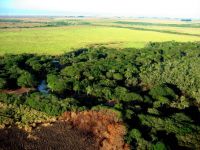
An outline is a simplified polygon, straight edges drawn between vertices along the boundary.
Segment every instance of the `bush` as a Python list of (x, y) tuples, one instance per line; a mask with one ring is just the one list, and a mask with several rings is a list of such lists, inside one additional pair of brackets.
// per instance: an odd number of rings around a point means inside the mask
[(5, 88), (7, 83), (5, 79), (1, 78), (0, 79), (0, 89), (4, 89)]
[(125, 85), (129, 87), (132, 86), (136, 86), (138, 83), (138, 79), (133, 77), (125, 80)]
[(143, 101), (142, 95), (141, 97), (140, 95), (136, 93), (130, 92), (131, 93), (126, 93), (128, 94), (124, 95), (123, 101), (128, 101), (126, 102), (135, 101), (141, 101), (139, 102)]
[(37, 81), (35, 79), (33, 75), (32, 75), (28, 72), (23, 72), (17, 80), (17, 82), (18, 86), (23, 87), (33, 87), (37, 85)]
[(167, 150), (167, 149), (166, 145), (162, 142), (157, 142), (154, 146), (153, 144), (152, 150)]
[(166, 85), (165, 84), (161, 84), (161, 85), (156, 86), (150, 89), (150, 90), (149, 94), (155, 99), (159, 100), (160, 95), (161, 96), (163, 97), (167, 97), (171, 98), (176, 99), (177, 96), (176, 95), (174, 91)]
[(170, 100), (168, 98), (161, 96), (157, 96), (157, 102), (156, 100), (153, 104), (153, 107), (158, 108), (163, 106), (164, 105), (168, 105), (169, 107), (170, 103)]
[(128, 109), (126, 109), (125, 112), (125, 118), (127, 119), (131, 119), (134, 114), (135, 114), (132, 110)]
[(47, 81), (48, 85), (47, 85), (51, 90), (56, 92), (61, 93), (65, 90), (67, 89), (67, 85), (66, 81), (58, 76), (51, 74), (50, 73), (47, 77)]
[(180, 109), (184, 109), (189, 107), (190, 106), (190, 102), (191, 102), (193, 101), (189, 99), (184, 96), (181, 96), (179, 100), (174, 102), (170, 104), (171, 107)]
[(37, 111), (25, 105), (20, 105), (18, 106), (9, 104), (9, 105), (4, 103), (0, 103), (0, 113), (2, 113), (2, 115), (6, 117), (2, 118), (4, 120), (1, 120), (1, 115), (0, 118), (0, 125), (5, 124), (10, 125), (14, 125), (14, 124), (20, 127), (23, 126), (24, 128), (24, 126), (39, 122), (49, 120), (52, 118), (53, 120), (53, 118), (46, 114), (47, 113)]
[[(72, 98), (67, 98), (63, 100), (59, 100), (58, 98), (53, 95), (50, 94), (48, 95), (37, 93), (33, 93), (27, 98), (25, 104), (35, 109), (46, 113), (50, 115), (59, 115), (65, 111), (70, 111), (79, 109), (78, 108), (78, 106), (79, 102), (76, 100)], [(81, 109), (83, 109), (82, 107)]]
[(113, 75), (113, 79), (116, 80), (123, 80), (123, 76), (119, 73), (114, 73)]
[(126, 88), (119, 86), (115, 88), (115, 93), (114, 93), (117, 100), (123, 100), (128, 92), (128, 90)]
[(13, 95), (4, 93), (0, 93), (0, 102), (2, 102), (8, 104), (14, 104), (18, 106), (21, 104), (23, 104), (25, 100), (25, 97), (22, 95)]
[(139, 130), (137, 129), (133, 129), (129, 131), (127, 136), (126, 139), (127, 143), (130, 143), (134, 141), (134, 140), (139, 141), (142, 137), (140, 136), (142, 136)]
[(40, 59), (36, 57), (33, 57), (29, 59), (26, 61), (26, 65), (27, 64), (31, 66), (33, 70), (38, 71), (38, 72), (41, 71), (42, 67), (42, 64), (40, 64)]

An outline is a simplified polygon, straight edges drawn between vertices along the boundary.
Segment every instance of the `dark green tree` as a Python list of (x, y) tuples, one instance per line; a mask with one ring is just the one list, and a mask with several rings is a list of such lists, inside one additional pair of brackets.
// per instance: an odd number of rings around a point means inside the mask
[(67, 89), (67, 85), (66, 81), (58, 76), (51, 74), (50, 73), (47, 77), (47, 81), (48, 85), (47, 85), (51, 90), (56, 92), (61, 93), (65, 90)]
[(28, 72), (23, 72), (19, 77), (17, 80), (17, 85), (21, 87), (33, 87), (37, 85), (37, 82), (33, 75)]
[(0, 89), (4, 89), (6, 87), (6, 83), (7, 83), (5, 79), (1, 78), (0, 79)]

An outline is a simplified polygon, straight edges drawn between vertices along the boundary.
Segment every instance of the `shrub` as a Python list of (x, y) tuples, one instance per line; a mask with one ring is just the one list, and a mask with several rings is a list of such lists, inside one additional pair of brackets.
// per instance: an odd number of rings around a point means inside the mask
[(23, 87), (33, 87), (37, 85), (37, 83), (33, 75), (32, 75), (28, 72), (23, 72), (17, 80), (17, 82), (18, 86)]
[(129, 87), (130, 86), (136, 86), (138, 83), (138, 79), (133, 77), (125, 80), (125, 85)]
[(190, 102), (191, 102), (193, 101), (189, 99), (184, 96), (181, 96), (179, 100), (174, 102), (170, 104), (170, 106), (175, 108), (182, 109), (188, 108), (190, 106)]
[(119, 86), (115, 88), (115, 94), (114, 92), (116, 99), (121, 100), (123, 100), (125, 96), (128, 92), (128, 90), (126, 88)]
[[(27, 98), (25, 104), (35, 109), (46, 113), (50, 115), (58, 115), (64, 112), (65, 111), (77, 110), (79, 102), (76, 100), (72, 98), (67, 98), (63, 100), (59, 100), (58, 98), (53, 95), (50, 94), (48, 95), (37, 93), (33, 93)], [(82, 107), (81, 109), (83, 109)]]
[(116, 80), (123, 80), (123, 76), (119, 73), (114, 73), (113, 75), (113, 79)]
[(0, 89), (4, 89), (5, 88), (7, 83), (5, 79), (1, 78), (0, 79)]
[(153, 144), (152, 150), (167, 150), (167, 149), (166, 145), (162, 142), (158, 141), (160, 142), (157, 142), (154, 146)]
[(127, 143), (130, 143), (134, 141), (134, 140), (139, 141), (140, 141), (141, 136), (142, 136), (139, 130), (137, 129), (131, 129), (128, 133), (127, 137), (126, 138)]
[(128, 102), (133, 101), (142, 101), (143, 100), (142, 96), (141, 96), (138, 94), (133, 92), (129, 92), (131, 93), (126, 93), (128, 94), (124, 95), (123, 101), (130, 101)]
[(170, 88), (164, 84), (162, 84), (157, 86), (156, 86), (151, 89), (150, 90), (149, 94), (154, 98), (158, 100), (159, 100), (159, 98), (160, 96), (173, 98), (174, 100), (176, 97), (176, 95), (174, 91)]
[(26, 61), (26, 65), (27, 64), (31, 66), (33, 70), (37, 71), (41, 71), (42, 67), (42, 63), (41, 65), (40, 62), (39, 58), (35, 57), (33, 57), (29, 59)]
[(161, 96), (157, 96), (157, 101), (154, 102), (153, 105), (155, 108), (162, 107), (164, 105), (170, 105), (170, 100), (168, 98)]
[(128, 109), (126, 109), (125, 112), (125, 118), (127, 119), (131, 119), (134, 114), (135, 114), (132, 110)]
[(7, 104), (14, 104), (19, 106), (19, 105), (24, 103), (25, 99), (26, 98), (22, 95), (13, 95), (4, 93), (0, 93), (0, 102), (3, 102)]
[(67, 89), (67, 85), (66, 81), (58, 76), (51, 74), (50, 73), (47, 77), (47, 81), (48, 85), (47, 85), (51, 90), (56, 92), (61, 93), (65, 90)]

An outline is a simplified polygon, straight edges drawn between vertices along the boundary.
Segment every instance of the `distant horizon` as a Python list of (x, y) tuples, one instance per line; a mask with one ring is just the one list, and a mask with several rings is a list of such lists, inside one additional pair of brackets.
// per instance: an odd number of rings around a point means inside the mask
[(200, 0), (162, 0), (164, 1), (156, 0), (142, 0), (138, 1), (130, 0), (121, 0), (117, 1), (113, 0), (100, 0), (102, 1), (96, 0), (72, 0), (74, 1), (68, 0), (42, 0), (44, 1), (38, 0), (0, 0), (0, 16), (59, 16), (93, 16), (112, 17), (117, 16), (130, 17), (161, 18), (183, 18), (200, 19)]
[[(100, 14), (90, 13), (72, 12), (68, 12), (70, 13), (64, 12), (65, 13), (59, 12), (55, 12), (57, 13), (52, 12), (38, 11), (37, 12), (29, 10), (21, 10), (17, 13), (13, 13), (11, 12), (5, 13), (1, 13), (0, 11), (0, 17), (83, 17), (87, 18), (87, 17), (104, 18), (136, 18), (140, 19), (144, 18), (153, 19), (176, 19), (187, 19), (200, 20), (200, 17), (196, 18), (188, 17), (176, 17), (158, 16), (134, 16), (128, 15), (130, 16), (120, 15), (112, 15)], [(28, 11), (28, 13), (24, 13), (27, 11)], [(31, 12), (33, 13), (30, 13)]]

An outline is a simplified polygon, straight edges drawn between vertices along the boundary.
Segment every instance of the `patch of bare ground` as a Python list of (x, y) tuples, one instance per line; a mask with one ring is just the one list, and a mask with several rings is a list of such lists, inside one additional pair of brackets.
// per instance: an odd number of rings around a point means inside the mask
[(89, 110), (91, 111), (73, 112), (66, 112), (54, 122), (48, 123), (42, 123), (35, 126), (37, 127), (31, 127), (32, 129), (26, 131), (15, 127), (0, 129), (0, 150), (22, 150), (48, 149), (79, 150), (130, 150), (129, 146), (124, 142), (124, 136), (126, 133), (126, 129), (121, 120), (117, 116), (115, 112), (106, 110), (101, 111), (97, 111)]
[(18, 128), (13, 127), (13, 128), (0, 129), (0, 150), (37, 150), (35, 149), (42, 150), (40, 149), (47, 150), (45, 149), (51, 150), (55, 150), (53, 149), (60, 150), (94, 150), (98, 149), (95, 138), (91, 134), (85, 133), (72, 127), (72, 126), (68, 124), (70, 123), (58, 121), (54, 123), (47, 126), (45, 125), (41, 125), (35, 129), (33, 129), (30, 133)]
[(30, 93), (28, 92), (35, 90), (34, 88), (29, 88), (21, 87), (21, 88), (13, 90), (0, 90), (0, 93), (13, 94), (17, 94), (18, 95), (26, 93)]
[(126, 129), (122, 122), (120, 121), (114, 112), (104, 110), (106, 111), (85, 111), (76, 113), (74, 112), (65, 112), (61, 118), (63, 120), (71, 123), (73, 127), (77, 128), (87, 133), (91, 133), (96, 137), (98, 144), (98, 149), (103, 150), (126, 150), (130, 149), (128, 145), (124, 142), (124, 137), (126, 133)]

